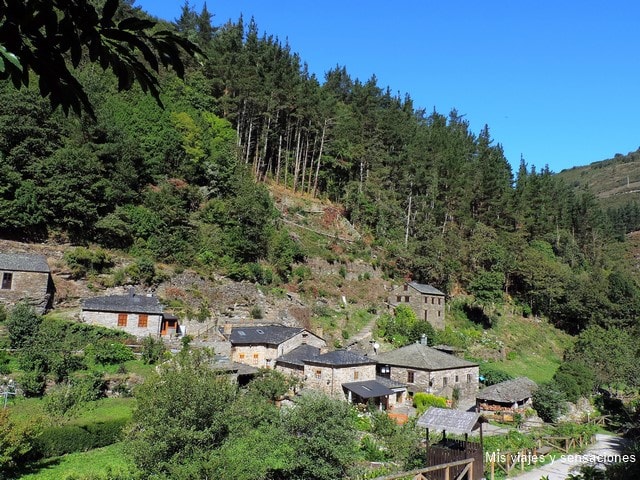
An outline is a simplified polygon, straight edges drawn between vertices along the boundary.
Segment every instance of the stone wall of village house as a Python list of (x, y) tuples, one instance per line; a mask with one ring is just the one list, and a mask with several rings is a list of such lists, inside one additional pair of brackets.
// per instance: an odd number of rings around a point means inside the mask
[(138, 337), (145, 337), (150, 335), (155, 336), (160, 335), (160, 331), (162, 318), (162, 314), (148, 314), (147, 323), (147, 327), (139, 327), (139, 314), (135, 313), (127, 313), (127, 319), (126, 326), (118, 326), (119, 313), (114, 312), (82, 311), (82, 320), (87, 323), (98, 325), (114, 329), (122, 330)]
[(305, 330), (304, 330), (282, 343), (278, 347), (278, 355), (274, 359), (280, 356), (288, 353), (301, 345), (306, 344), (319, 348), (322, 348), (326, 346), (325, 340)]
[[(446, 370), (432, 371), (428, 371), (401, 367), (391, 366), (390, 371), (390, 378), (399, 383), (407, 384), (408, 388), (412, 385), (419, 385), (424, 391), (438, 395), (441, 394), (450, 397), (453, 389), (459, 387), (461, 398), (465, 398), (474, 397), (478, 390), (478, 385), (479, 367), (477, 366)], [(413, 382), (409, 382), (410, 378), (409, 372), (413, 372)]]
[(360, 365), (343, 367), (335, 367), (305, 364), (304, 368), (305, 388), (322, 391), (327, 394), (340, 398), (344, 398), (344, 393), (341, 384), (376, 379), (376, 368), (375, 364)]
[(392, 291), (389, 300), (393, 304), (404, 304), (409, 305), (416, 314), (419, 319), (428, 321), (434, 328), (440, 330), (444, 329), (445, 323), (445, 298), (440, 295), (430, 295), (421, 293), (406, 284), (395, 287)]
[(277, 363), (275, 369), (287, 376), (292, 376), (298, 378), (302, 380), (304, 376), (304, 371), (303, 367), (295, 368), (290, 365), (286, 365), (281, 363)]
[(234, 345), (231, 349), (231, 360), (241, 363), (253, 366), (257, 368), (273, 368), (275, 359), (278, 355), (278, 348), (264, 345)]
[(302, 344), (308, 344), (320, 348), (324, 347), (326, 343), (324, 340), (308, 332), (303, 331), (277, 346), (268, 346), (264, 344), (252, 345), (234, 345), (231, 350), (231, 360), (250, 365), (259, 368), (275, 368), (275, 361), (278, 357), (288, 353)]
[(0, 270), (0, 283), (5, 273), (11, 274), (11, 289), (0, 289), (0, 302), (9, 306), (13, 306), (21, 301), (25, 301), (34, 306), (37, 313), (44, 313), (45, 309), (49, 306), (51, 294), (48, 289), (49, 287), (49, 274), (44, 272), (36, 272), (4, 271)]

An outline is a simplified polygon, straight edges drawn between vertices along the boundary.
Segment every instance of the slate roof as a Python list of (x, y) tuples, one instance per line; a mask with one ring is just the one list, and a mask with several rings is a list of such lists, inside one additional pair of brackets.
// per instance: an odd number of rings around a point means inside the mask
[(0, 270), (18, 271), (39, 272), (50, 273), (50, 268), (47, 262), (47, 258), (43, 255), (27, 254), (0, 253)]
[(354, 393), (363, 399), (375, 398), (385, 396), (393, 395), (395, 392), (376, 380), (367, 380), (365, 381), (351, 382), (342, 384), (342, 387)]
[(385, 364), (400, 367), (414, 368), (420, 370), (445, 370), (478, 366), (478, 364), (470, 362), (455, 356), (447, 354), (428, 346), (419, 343), (416, 343), (377, 355), (374, 359), (380, 364)]
[(277, 363), (281, 363), (303, 367), (305, 360), (311, 359), (319, 355), (320, 355), (320, 348), (312, 346), (313, 345), (304, 344), (299, 346), (287, 353), (277, 358), (276, 361)]
[(417, 420), (416, 425), (423, 428), (427, 428), (435, 430), (444, 430), (449, 433), (458, 434), (468, 434), (480, 426), (480, 414), (458, 410), (447, 409), (431, 407)]
[(82, 310), (113, 312), (132, 313), (163, 314), (163, 308), (157, 297), (153, 296), (130, 294), (126, 295), (115, 295), (89, 298), (82, 301)]
[(357, 365), (374, 364), (377, 362), (370, 357), (365, 356), (351, 351), (343, 350), (336, 350), (334, 351), (319, 355), (310, 359), (305, 360), (305, 364), (311, 364), (333, 366), (348, 366)]
[(305, 329), (297, 327), (288, 327), (280, 325), (267, 325), (263, 326), (237, 327), (232, 329), (229, 339), (232, 345), (244, 344), (243, 345), (259, 344), (278, 345), (293, 337)]
[(443, 292), (432, 286), (427, 284), (421, 284), (413, 281), (408, 283), (409, 287), (410, 286), (419, 292), (423, 294), (436, 295), (445, 296), (444, 292)]
[(401, 383), (393, 380), (392, 379), (380, 376), (376, 376), (376, 381), (387, 387), (391, 389), (398, 388), (406, 388), (406, 384)]
[(531, 397), (534, 391), (537, 387), (536, 383), (525, 377), (520, 377), (513, 380), (510, 380), (489, 386), (481, 390), (476, 394), (476, 398), (481, 401), (485, 401), (511, 404), (525, 400)]

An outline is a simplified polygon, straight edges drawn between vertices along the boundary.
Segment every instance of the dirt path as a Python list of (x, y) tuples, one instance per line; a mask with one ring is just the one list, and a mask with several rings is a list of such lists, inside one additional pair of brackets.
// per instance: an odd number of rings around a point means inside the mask
[(507, 477), (511, 479), (522, 480), (539, 480), (543, 477), (547, 476), (549, 480), (565, 480), (570, 473), (578, 473), (580, 466), (584, 465), (595, 464), (594, 460), (621, 454), (624, 447), (624, 440), (616, 436), (601, 434), (597, 434), (595, 443), (589, 447), (586, 451), (581, 454), (577, 454), (561, 456), (557, 453), (553, 462), (522, 474)]

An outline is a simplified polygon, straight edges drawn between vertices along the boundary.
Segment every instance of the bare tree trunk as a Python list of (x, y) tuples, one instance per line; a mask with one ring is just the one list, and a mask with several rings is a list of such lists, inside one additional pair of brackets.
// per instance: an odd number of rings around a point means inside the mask
[[(302, 160), (301, 185), (301, 189), (304, 194), (305, 179), (307, 162), (307, 160), (309, 155), (310, 131), (307, 131), (305, 149), (304, 154)], [(309, 122), (309, 127), (311, 126), (311, 122)]]
[(328, 120), (325, 120), (322, 131), (320, 148), (317, 160), (313, 191), (313, 197), (315, 197), (317, 192), (318, 180), (319, 173), (320, 169), (321, 160), (325, 138), (326, 131)]
[(297, 188), (298, 176), (300, 169), (301, 153), (300, 149), (301, 139), (301, 130), (299, 124), (297, 126), (297, 134), (295, 160), (294, 174), (293, 183), (293, 191), (295, 192)]
[(282, 142), (283, 138), (281, 133), (279, 136), (278, 154), (277, 158), (276, 175), (276, 184), (279, 184), (280, 174), (281, 163), (282, 147)]
[(410, 223), (411, 214), (412, 202), (412, 181), (410, 187), (410, 192), (408, 204), (407, 217), (405, 232), (405, 248), (408, 244), (408, 240)]

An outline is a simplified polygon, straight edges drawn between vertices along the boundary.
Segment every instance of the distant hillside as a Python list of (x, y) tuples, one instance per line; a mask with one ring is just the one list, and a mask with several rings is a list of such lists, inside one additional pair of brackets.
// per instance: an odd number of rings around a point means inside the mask
[(561, 171), (558, 176), (577, 189), (588, 188), (596, 195), (604, 209), (619, 208), (634, 201), (640, 202), (640, 149), (625, 155), (617, 154), (612, 158), (592, 163), (586, 166), (576, 167)]

